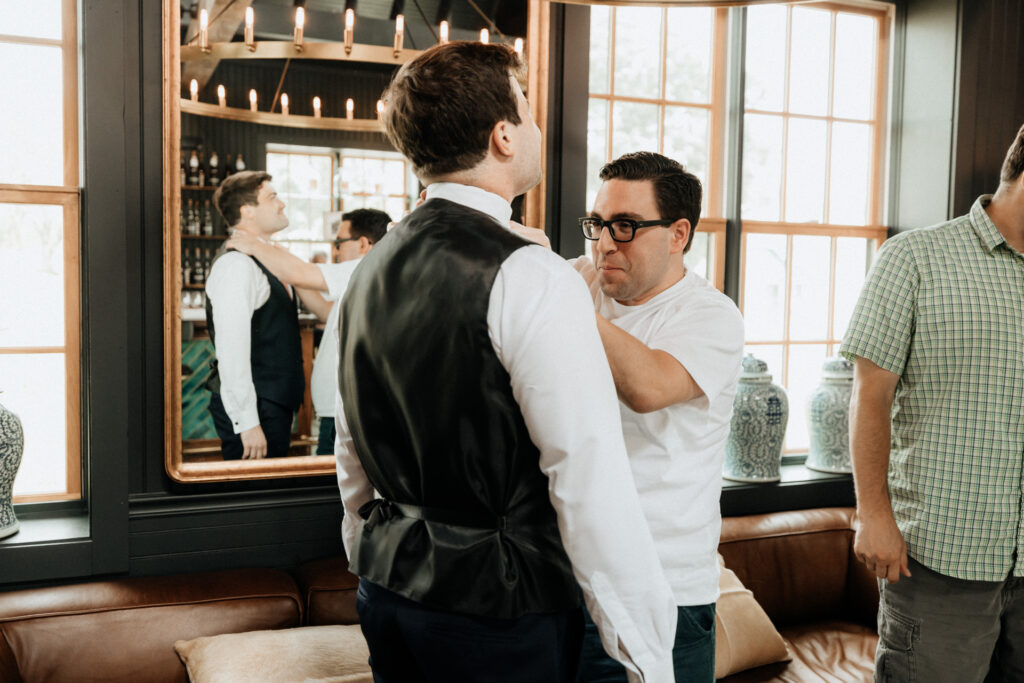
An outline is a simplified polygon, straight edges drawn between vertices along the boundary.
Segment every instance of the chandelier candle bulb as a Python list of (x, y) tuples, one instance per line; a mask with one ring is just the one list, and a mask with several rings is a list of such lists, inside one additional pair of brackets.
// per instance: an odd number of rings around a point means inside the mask
[(350, 8), (345, 11), (344, 47), (346, 54), (350, 54), (353, 47), (354, 21), (354, 10)]
[(449, 25), (447, 21), (441, 21), (439, 29), (440, 41), (439, 39), (440, 44), (445, 44), (449, 42)]
[(245, 11), (245, 17), (244, 40), (246, 45), (250, 51), (255, 51), (254, 32), (254, 12), (252, 7), (247, 7)]
[(197, 79), (191, 79), (189, 88), (190, 92), (190, 98), (192, 102), (198, 102), (198, 84)]
[(223, 107), (226, 106), (226, 92), (225, 88), (222, 84), (217, 87), (218, 102), (219, 106)]
[(354, 101), (351, 97), (346, 100), (346, 119), (351, 120), (354, 118)]
[(487, 28), (483, 28), (480, 32), (480, 42), (484, 44), (489, 44), (489, 32)]
[(281, 103), (281, 113), (285, 115), (289, 115), (289, 99), (287, 93), (282, 93), (280, 101)]
[(251, 89), (249, 93), (250, 110), (254, 112), (257, 111), (257, 94), (255, 89)]
[(296, 49), (300, 51), (302, 50), (304, 30), (304, 13), (305, 11), (303, 7), (296, 8), (295, 21), (294, 36), (293, 41)]
[(313, 99), (314, 118), (321, 118), (321, 99), (316, 95)]
[(200, 10), (199, 21), (200, 28), (199, 31), (199, 46), (202, 52), (209, 52), (210, 50), (208, 39), (208, 28), (209, 18), (207, 9)]
[(404, 16), (401, 14), (397, 14), (395, 21), (394, 50), (394, 56), (397, 58), (403, 48), (404, 42)]

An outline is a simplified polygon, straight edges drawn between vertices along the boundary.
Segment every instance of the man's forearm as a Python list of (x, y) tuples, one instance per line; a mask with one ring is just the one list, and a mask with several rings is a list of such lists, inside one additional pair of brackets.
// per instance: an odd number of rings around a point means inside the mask
[(642, 342), (597, 314), (598, 330), (606, 353), (619, 398), (632, 410), (641, 413), (651, 412), (679, 402), (690, 400), (701, 395), (702, 391), (689, 373), (676, 359), (666, 352), (650, 348)]
[(297, 287), (296, 292), (301, 300), (306, 309), (316, 315), (320, 322), (326, 322), (328, 316), (330, 312), (333, 302), (327, 300), (318, 292), (313, 290)]
[(281, 281), (293, 286), (326, 292), (327, 284), (319, 268), (314, 264), (303, 261), (286, 250), (267, 243), (261, 243), (253, 248), (253, 256), (258, 260)]
[(888, 487), (888, 470), (890, 454), (892, 396), (887, 397), (886, 392), (863, 381), (857, 381), (854, 386), (850, 407), (850, 442), (858, 511), (862, 516), (873, 515), (893, 516)]

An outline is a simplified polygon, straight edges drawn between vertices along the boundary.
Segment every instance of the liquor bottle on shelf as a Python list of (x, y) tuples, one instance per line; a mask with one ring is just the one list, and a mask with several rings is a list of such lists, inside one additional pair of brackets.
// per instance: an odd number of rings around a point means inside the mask
[(207, 175), (206, 166), (204, 160), (204, 154), (201, 150), (198, 154), (199, 162), (198, 170), (197, 174), (198, 186), (206, 187), (207, 182)]
[(209, 199), (204, 200), (202, 215), (202, 234), (208, 236), (213, 236), (213, 220), (211, 208), (211, 203)]
[(246, 165), (242, 157), (241, 153), (236, 154), (235, 168), (235, 172), (240, 172), (246, 170)]
[(182, 186), (187, 185), (187, 172), (185, 154), (184, 150), (181, 151), (180, 172), (180, 183)]
[(182, 255), (182, 286), (192, 284), (192, 264), (188, 250), (183, 250)]
[(216, 152), (211, 150), (209, 161), (208, 184), (214, 187), (218, 186), (220, 181), (220, 177), (219, 158)]
[(226, 161), (224, 171), (224, 177), (225, 179), (231, 175), (235, 172), (234, 162), (232, 160), (232, 156), (229, 152), (226, 156)]
[(204, 281), (208, 281), (210, 273), (212, 267), (213, 255), (212, 251), (208, 249), (204, 249), (203, 269), (204, 275), (203, 277)]
[(193, 271), (193, 283), (200, 285), (205, 284), (205, 274), (206, 272), (203, 260), (200, 254), (200, 250), (197, 246), (194, 250)]
[(195, 149), (192, 149), (189, 161), (188, 184), (195, 186), (199, 184), (199, 161), (197, 153)]

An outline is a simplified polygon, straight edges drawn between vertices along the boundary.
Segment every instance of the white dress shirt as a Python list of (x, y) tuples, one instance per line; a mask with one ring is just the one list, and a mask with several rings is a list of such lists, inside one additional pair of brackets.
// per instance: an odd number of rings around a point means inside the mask
[(704, 395), (641, 415), (620, 403), (625, 444), (642, 506), (657, 547), (662, 566), (679, 606), (697, 606), (717, 601), (719, 595), (717, 550), (721, 527), (720, 501), (722, 465), (743, 353), (744, 333), (742, 317), (734, 303), (699, 275), (689, 270), (680, 281), (640, 305), (625, 306), (602, 293), (592, 259), (583, 257), (571, 262), (588, 284), (598, 313), (649, 347), (670, 353), (690, 374)]
[(332, 302), (318, 350), (314, 360), (311, 376), (311, 394), (316, 416), (322, 418), (333, 418), (335, 409), (335, 396), (337, 392), (338, 352), (338, 321), (340, 313), (339, 302), (343, 296), (353, 273), (361, 258), (338, 263), (318, 264), (328, 288), (326, 298)]
[(251, 362), (251, 320), (254, 312), (268, 301), (270, 293), (270, 286), (267, 277), (252, 258), (236, 251), (228, 251), (215, 260), (206, 283), (206, 293), (213, 307), (213, 321), (216, 338), (215, 349), (221, 386), (220, 394), (224, 407), (236, 434), (259, 425), (256, 394), (252, 379)]
[[(615, 389), (597, 330), (591, 299), (583, 282), (561, 257), (536, 244), (516, 250), (501, 264), (490, 293), (487, 321), (493, 349), (510, 376), (512, 390), (532, 440), (540, 452), (539, 468), (549, 477), (549, 494), (557, 515), (562, 541), (607, 653), (625, 665), (630, 680), (673, 682), (672, 654), (677, 612), (642, 511), (626, 456)], [(357, 509), (375, 495), (358, 459), (338, 394), (335, 448), (339, 486), (344, 506), (343, 541), (349, 551), (361, 521)], [(503, 198), (475, 187), (437, 182), (427, 187), (427, 199), (443, 198), (486, 213), (508, 228), (512, 208)]]

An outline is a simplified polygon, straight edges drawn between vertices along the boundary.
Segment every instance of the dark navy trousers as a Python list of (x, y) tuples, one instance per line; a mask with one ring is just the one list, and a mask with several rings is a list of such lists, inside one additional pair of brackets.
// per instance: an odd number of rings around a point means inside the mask
[(371, 665), (375, 683), (571, 683), (576, 677), (583, 637), (582, 609), (550, 614), (531, 614), (515, 619), (500, 619), (462, 615), (430, 609), (361, 578), (357, 595), (357, 605), (362, 631), (369, 645)]

